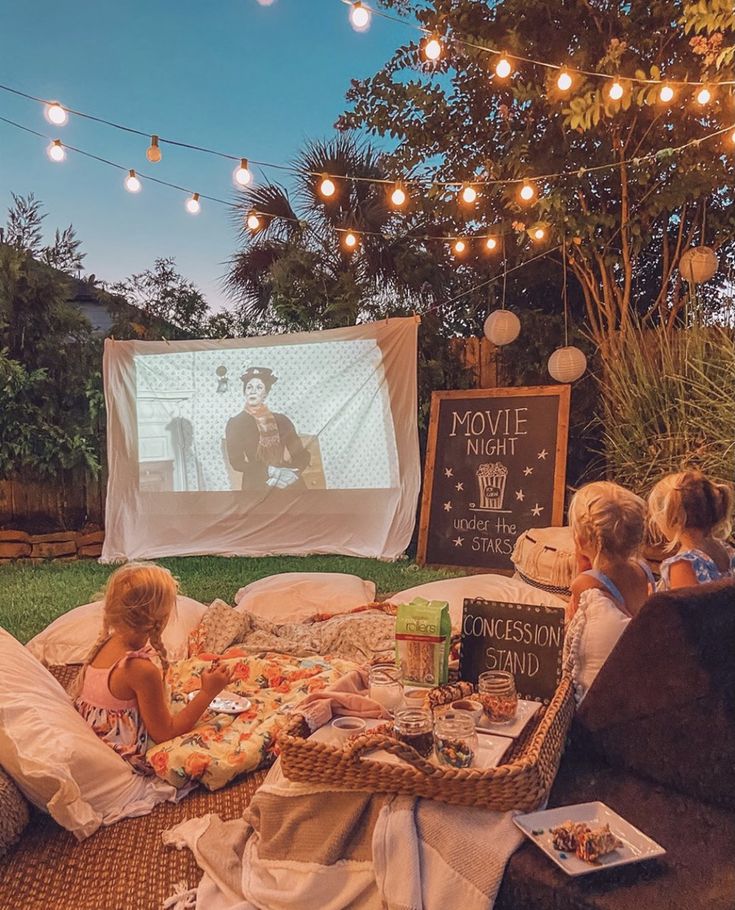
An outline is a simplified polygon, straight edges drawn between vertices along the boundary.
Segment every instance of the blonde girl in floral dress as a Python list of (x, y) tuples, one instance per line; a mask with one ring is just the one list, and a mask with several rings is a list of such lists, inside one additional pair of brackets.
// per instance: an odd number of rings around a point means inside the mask
[(161, 636), (176, 602), (177, 583), (169, 571), (153, 564), (129, 563), (114, 571), (107, 582), (104, 598), (103, 629), (80, 671), (76, 686), (75, 707), (98, 736), (141, 773), (150, 774), (152, 770), (145, 760), (149, 737), (157, 744), (191, 731), (212, 700), (230, 681), (231, 670), (223, 665), (203, 671), (200, 691), (184, 709), (174, 716), (170, 712), (165, 690), (163, 674), (152, 658), (157, 655), (165, 674), (168, 663)]

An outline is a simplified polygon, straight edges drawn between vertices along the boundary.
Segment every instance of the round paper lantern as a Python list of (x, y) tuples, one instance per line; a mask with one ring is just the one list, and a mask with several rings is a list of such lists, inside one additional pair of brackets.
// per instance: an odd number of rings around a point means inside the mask
[(519, 318), (512, 312), (503, 309), (492, 312), (486, 319), (484, 325), (484, 333), (490, 342), (496, 346), (502, 346), (513, 342), (519, 335), (521, 326)]
[(548, 372), (556, 380), (563, 383), (570, 383), (580, 378), (586, 370), (587, 364), (587, 359), (585, 355), (579, 348), (572, 346), (565, 346), (554, 351), (548, 360)]
[(713, 249), (707, 246), (700, 246), (687, 249), (680, 258), (679, 269), (683, 277), (691, 284), (699, 284), (707, 281), (714, 276), (718, 268), (718, 257)]

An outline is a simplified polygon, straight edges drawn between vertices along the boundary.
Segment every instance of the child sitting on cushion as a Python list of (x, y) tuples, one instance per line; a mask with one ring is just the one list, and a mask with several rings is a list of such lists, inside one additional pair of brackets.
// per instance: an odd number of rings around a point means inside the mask
[(166, 696), (162, 672), (150, 658), (157, 653), (165, 673), (168, 663), (161, 636), (176, 602), (178, 587), (176, 581), (168, 570), (153, 564), (129, 563), (112, 572), (105, 589), (102, 631), (81, 669), (76, 684), (75, 707), (98, 736), (141, 773), (151, 774), (152, 770), (145, 760), (149, 736), (156, 742), (166, 741), (191, 730), (212, 700), (230, 682), (231, 670), (223, 665), (202, 672), (200, 691), (184, 709), (175, 716), (171, 715)]
[(565, 655), (571, 660), (576, 698), (580, 702), (630, 620), (639, 610), (655, 586), (650, 567), (636, 556), (643, 540), (646, 520), (646, 503), (636, 495), (613, 483), (597, 482), (582, 487), (573, 497), (569, 510), (569, 519), (580, 564), (592, 566), (580, 572), (571, 587), (571, 597), (567, 612), (569, 622), (565, 643)]
[(724, 542), (732, 529), (733, 509), (733, 490), (729, 485), (714, 483), (699, 471), (689, 470), (666, 476), (656, 484), (649, 496), (650, 522), (661, 532), (668, 542), (668, 551), (677, 550), (676, 554), (662, 561), (659, 589), (664, 590), (692, 586), (733, 576), (735, 572), (735, 551)]

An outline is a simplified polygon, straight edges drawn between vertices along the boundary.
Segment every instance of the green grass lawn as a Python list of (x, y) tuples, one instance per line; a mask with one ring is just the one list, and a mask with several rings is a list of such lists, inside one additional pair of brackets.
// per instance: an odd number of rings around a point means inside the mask
[[(286, 572), (339, 572), (353, 574), (375, 582), (379, 594), (394, 592), (453, 574), (449, 572), (422, 568), (409, 561), (391, 562), (339, 556), (312, 556), (304, 557), (225, 558), (219, 557), (192, 557), (159, 559), (158, 563), (169, 568), (179, 580), (182, 593), (207, 604), (218, 597), (232, 604), (237, 590), (249, 582), (271, 575)], [(40, 564), (16, 563), (0, 567), (0, 625), (25, 643), (60, 615), (77, 606), (94, 600), (115, 567), (88, 560), (70, 563), (49, 562)]]

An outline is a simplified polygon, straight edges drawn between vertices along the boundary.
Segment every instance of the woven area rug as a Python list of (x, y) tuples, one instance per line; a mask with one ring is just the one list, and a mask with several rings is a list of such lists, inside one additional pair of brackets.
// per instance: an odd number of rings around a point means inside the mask
[(176, 883), (184, 881), (189, 888), (197, 885), (202, 874), (189, 850), (180, 851), (163, 846), (160, 833), (185, 819), (216, 811), (224, 820), (240, 817), (265, 777), (266, 771), (258, 771), (215, 793), (204, 790), (194, 792), (177, 805), (161, 804), (148, 816), (124, 820), (98, 832), (80, 844), (46, 815), (37, 812), (18, 844), (0, 861), (0, 910), (156, 910), (173, 893)]

